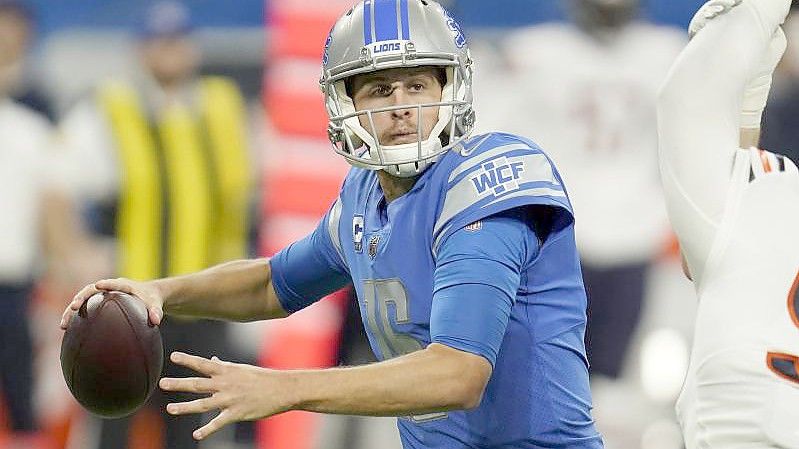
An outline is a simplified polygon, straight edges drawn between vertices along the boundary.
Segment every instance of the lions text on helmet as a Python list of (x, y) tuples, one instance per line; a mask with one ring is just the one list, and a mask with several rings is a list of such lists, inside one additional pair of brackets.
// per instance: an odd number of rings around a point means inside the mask
[(329, 118), (328, 132), (334, 150), (355, 166), (373, 170), (383, 170), (396, 177), (412, 177), (419, 174), (442, 154), (468, 136), (475, 122), (472, 104), (472, 62), (465, 38), (458, 24), (439, 4), (428, 0), (398, 0), (394, 2), (378, 2), (365, 0), (354, 7), (334, 25), (326, 42), (320, 86), (325, 96), (325, 103)]

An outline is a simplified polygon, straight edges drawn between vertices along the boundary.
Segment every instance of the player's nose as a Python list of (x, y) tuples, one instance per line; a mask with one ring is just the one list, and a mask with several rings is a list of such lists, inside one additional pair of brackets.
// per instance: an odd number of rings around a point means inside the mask
[(392, 115), (396, 117), (410, 117), (415, 116), (416, 108), (412, 106), (412, 99), (404, 89), (395, 89), (391, 96), (392, 106), (400, 106), (409, 105), (409, 107), (397, 109), (392, 111)]

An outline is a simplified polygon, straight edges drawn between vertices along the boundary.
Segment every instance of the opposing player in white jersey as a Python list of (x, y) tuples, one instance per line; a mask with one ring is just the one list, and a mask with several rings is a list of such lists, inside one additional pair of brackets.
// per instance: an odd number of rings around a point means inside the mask
[(660, 94), (658, 107), (661, 169), (670, 217), (680, 240), (687, 272), (694, 282), (699, 299), (694, 343), (689, 370), (677, 407), (687, 448), (799, 448), (799, 377), (797, 359), (799, 352), (799, 298), (797, 294), (799, 259), (799, 172), (788, 158), (753, 148), (757, 144), (761, 115), (767, 99), (773, 70), (785, 50), (785, 37), (780, 27), (790, 7), (791, 0), (713, 0), (703, 6), (692, 21), (693, 39), (675, 63)]

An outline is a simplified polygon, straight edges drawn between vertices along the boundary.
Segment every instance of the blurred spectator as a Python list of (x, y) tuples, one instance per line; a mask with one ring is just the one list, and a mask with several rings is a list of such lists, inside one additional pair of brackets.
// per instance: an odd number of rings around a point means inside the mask
[[(763, 130), (759, 147), (786, 155), (799, 164), (799, 50), (796, 45), (789, 45), (778, 69), (775, 73), (774, 86), (771, 92), (771, 98), (765, 110), (763, 120)], [(799, 6), (794, 4), (783, 28), (786, 33), (789, 43), (799, 42)]]
[[(117, 80), (102, 85), (91, 98), (77, 105), (63, 120), (61, 130), (68, 151), (91, 173), (78, 180), (76, 190), (82, 202), (88, 204), (88, 223), (96, 234), (112, 241), (116, 249), (115, 271), (107, 274), (137, 279), (147, 279), (195, 271), (219, 262), (246, 257), (252, 169), (246, 143), (244, 105), (238, 89), (231, 81), (220, 77), (199, 77), (198, 72), (201, 56), (193, 37), (189, 11), (178, 2), (160, 2), (149, 8), (136, 31), (142, 73), (130, 81)], [(178, 350), (210, 357), (214, 354), (223, 358), (228, 351), (226, 324), (209, 321), (181, 321), (173, 318), (164, 321), (161, 328), (166, 354)], [(157, 389), (150, 404), (157, 408), (165, 423), (165, 449), (197, 448), (191, 434), (200, 424), (201, 415), (176, 417), (167, 415), (164, 410), (166, 403), (189, 400), (186, 395), (163, 394)], [(103, 420), (99, 445), (101, 449), (119, 449), (127, 446), (129, 419)], [(166, 361), (163, 374), (171, 378), (192, 374)]]
[[(611, 384), (622, 375), (632, 339), (641, 316), (648, 273), (653, 262), (667, 244), (669, 228), (658, 179), (655, 103), (657, 90), (670, 65), (685, 43), (681, 32), (635, 20), (639, 10), (639, 0), (563, 0), (570, 22), (527, 27), (513, 33), (499, 44), (509, 70), (489, 69), (487, 78), (478, 79), (485, 87), (494, 86), (489, 96), (477, 98), (478, 125), (483, 129), (497, 128), (531, 137), (549, 153), (561, 169), (576, 211), (576, 237), (581, 254), (584, 279), (589, 300), (586, 342), (593, 388), (599, 383)], [(601, 407), (597, 405), (596, 420), (609, 446), (616, 446)]]
[(0, 4), (0, 137), (0, 231), (0, 303), (4, 310), (0, 317), (0, 391), (9, 412), (12, 435), (8, 448), (31, 449), (43, 447), (44, 442), (37, 435), (39, 425), (33, 404), (33, 350), (29, 309), (33, 286), (43, 261), (40, 256), (47, 240), (41, 232), (52, 228), (40, 225), (47, 221), (48, 205), (53, 196), (63, 186), (58, 183), (64, 179), (58, 173), (50, 152), (51, 130), (45, 118), (11, 99), (12, 90), (19, 84), (28, 34), (27, 25), (28, 10), (20, 3), (4, 0)]
[(0, 0), (0, 55), (3, 68), (0, 78), (0, 84), (4, 84), (4, 90), (19, 103), (27, 106), (51, 120), (53, 119), (53, 111), (48, 100), (32, 82), (25, 56), (33, 36), (34, 27), (32, 10), (26, 5), (16, 0)]
[[(494, 126), (529, 136), (544, 147), (561, 167), (578, 215), (577, 236), (589, 298), (588, 349), (592, 372), (615, 378), (621, 374), (625, 353), (639, 315), (647, 268), (665, 242), (668, 226), (657, 179), (656, 138), (654, 101), (661, 79), (685, 42), (679, 32), (633, 20), (639, 7), (638, 0), (565, 0), (573, 24), (549, 24), (521, 29), (505, 40), (502, 45), (517, 85), (487, 98), (480, 98), (481, 127)], [(503, 86), (514, 80), (482, 79), (482, 83)], [(496, 72), (496, 76), (508, 76), (507, 72)]]

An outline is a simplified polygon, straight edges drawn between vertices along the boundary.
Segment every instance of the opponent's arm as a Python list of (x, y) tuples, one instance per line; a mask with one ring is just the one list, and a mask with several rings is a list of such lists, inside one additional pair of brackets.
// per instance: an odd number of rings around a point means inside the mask
[[(658, 107), (661, 171), (672, 223), (680, 239), (692, 270), (699, 270), (708, 254), (723, 213), (735, 150), (739, 147), (740, 129), (758, 121), (759, 116), (750, 103), (744, 101), (747, 86), (759, 77), (764, 58), (789, 7), (790, 0), (766, 1), (715, 0), (705, 6), (718, 6), (718, 11), (693, 38), (674, 64), (660, 93)], [(755, 132), (750, 129), (743, 133), (751, 136)]]
[(739, 143), (741, 148), (759, 147), (759, 143), (761, 132), (760, 126), (756, 126), (758, 127), (740, 128), (740, 134)]

